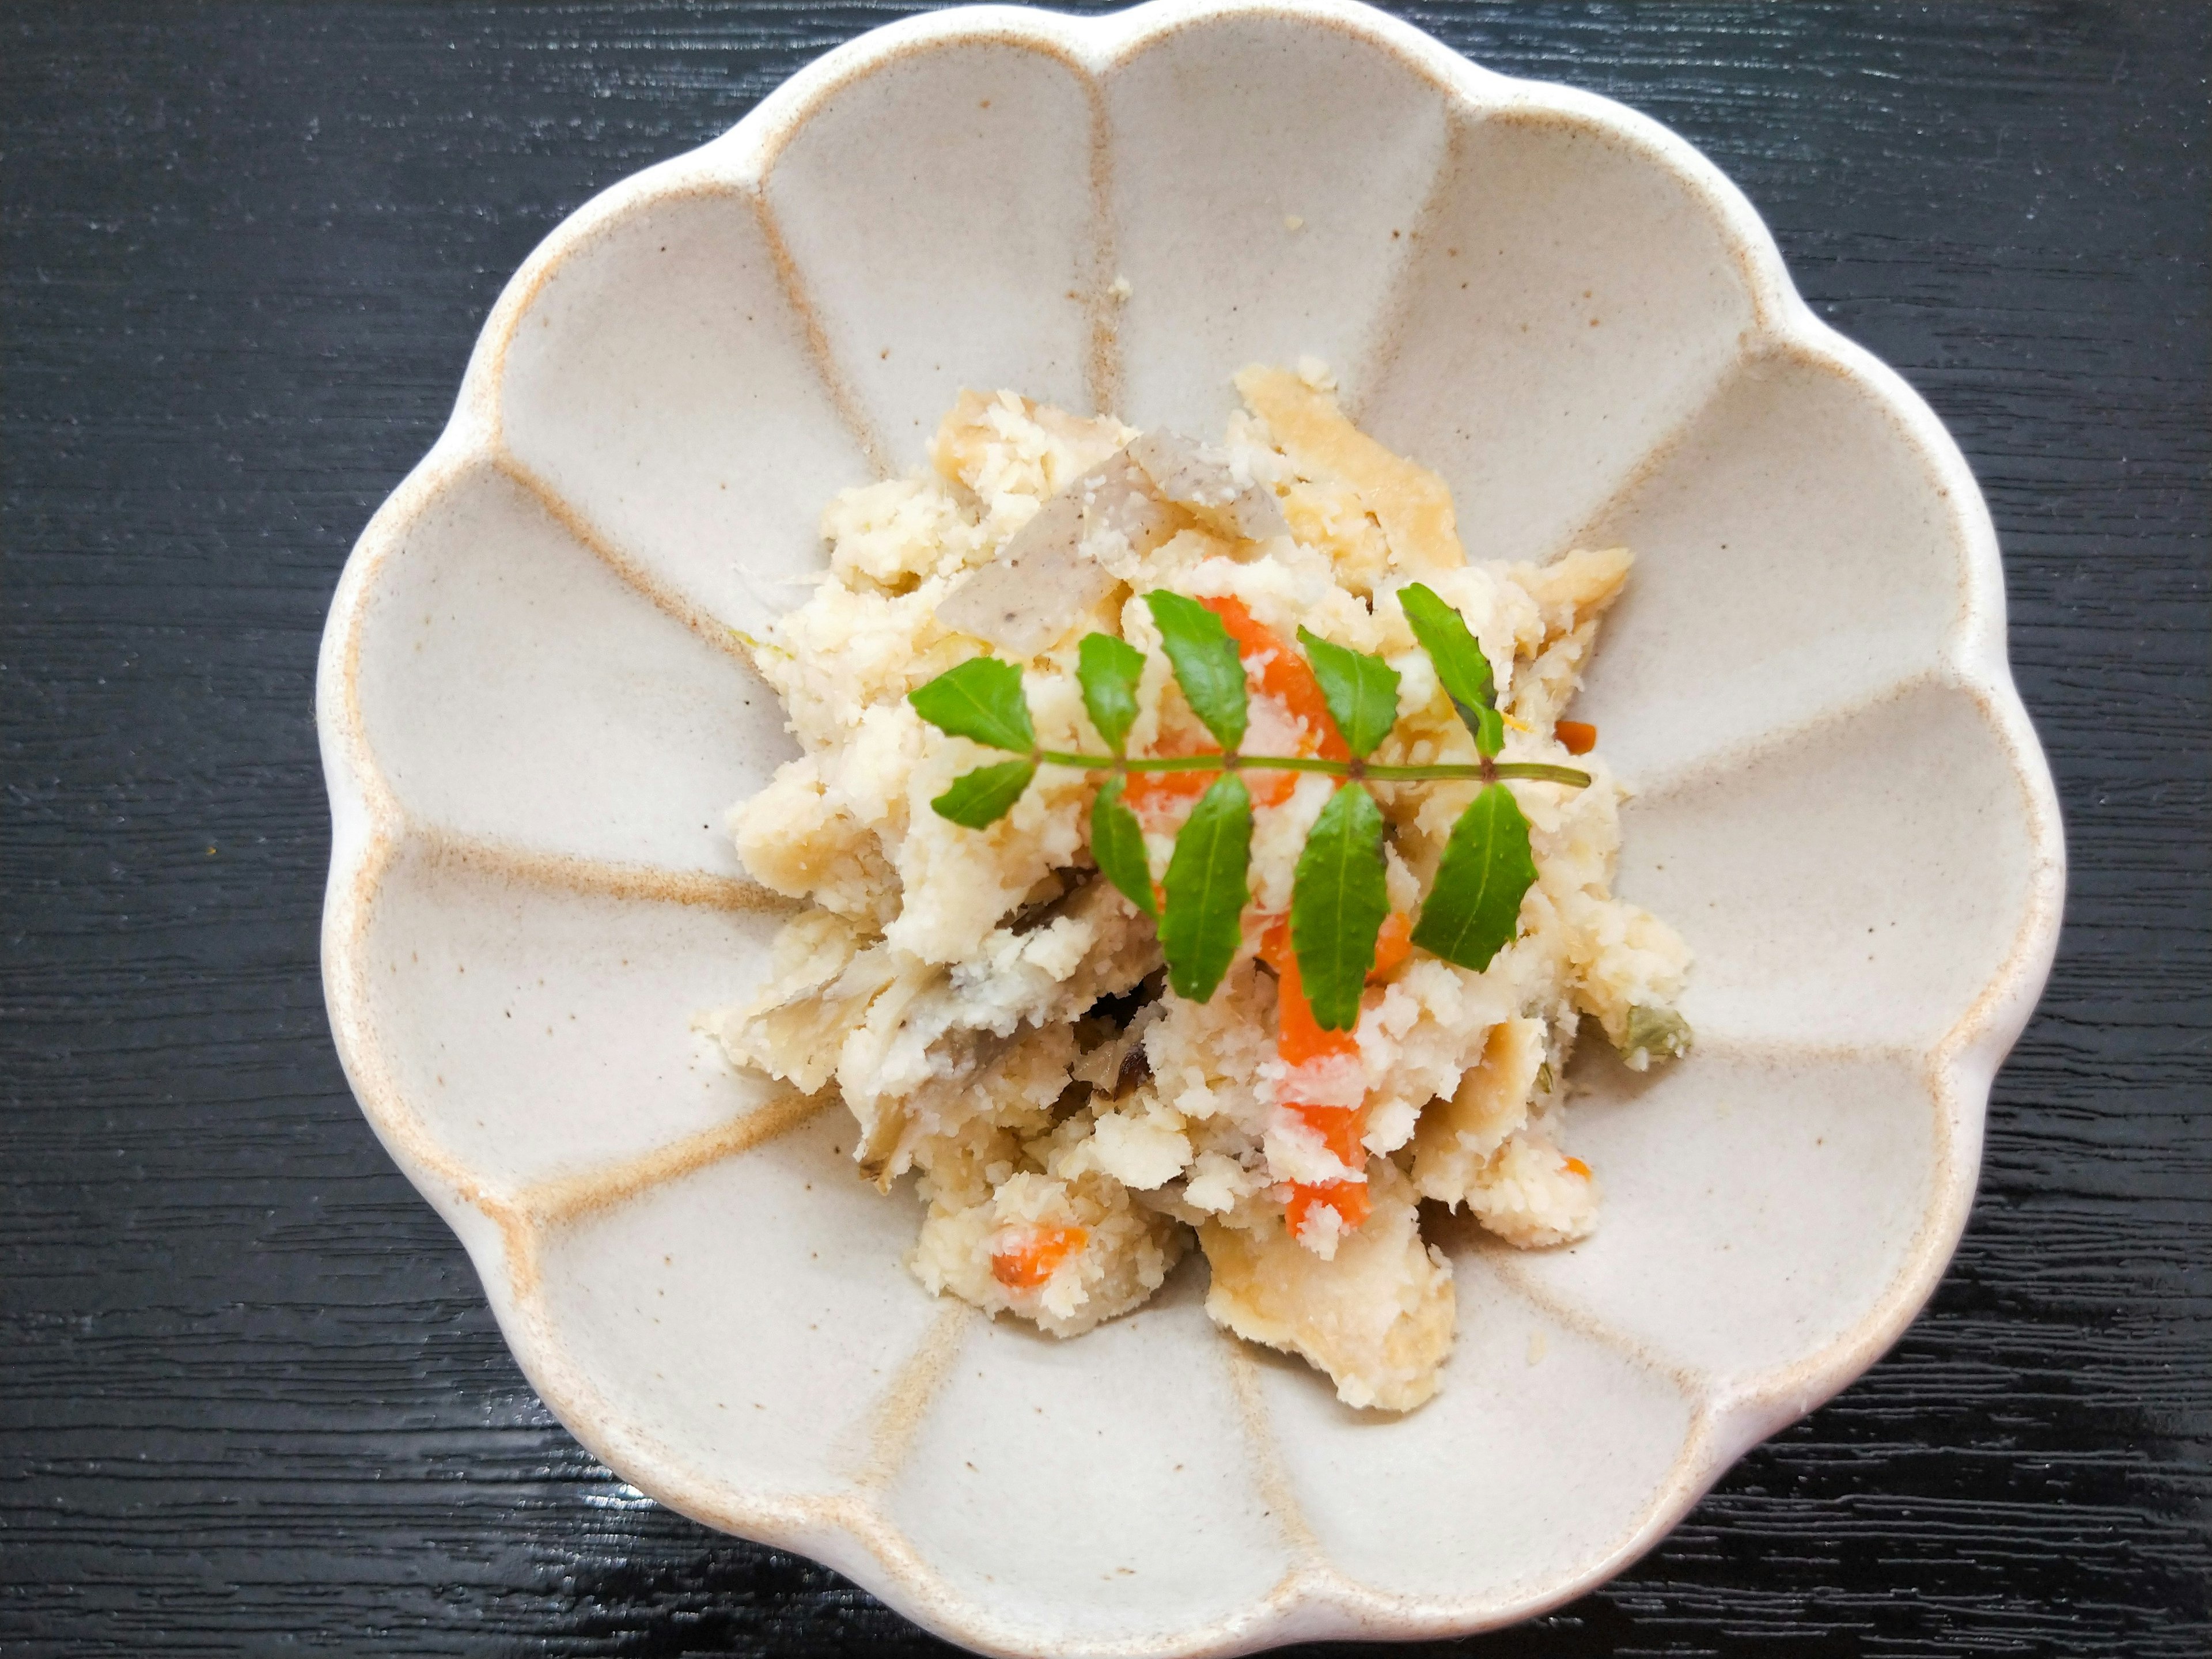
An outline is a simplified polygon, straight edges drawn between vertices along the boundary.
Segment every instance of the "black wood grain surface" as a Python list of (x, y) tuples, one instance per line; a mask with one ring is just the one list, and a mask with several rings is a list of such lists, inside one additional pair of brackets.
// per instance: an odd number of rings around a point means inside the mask
[[(4, 714), (4, 1099), (0, 1161), (0, 1647), (17, 1655), (919, 1653), (938, 1645), (829, 1572), (703, 1530), (645, 1501), (575, 1447), (519, 1377), (458, 1245), (380, 1152), (346, 1090), (325, 1029), (316, 947), (328, 836), (310, 701), (318, 631), (352, 538), (442, 425), (474, 332), (506, 277), (544, 233), (602, 185), (720, 131), (801, 63), (900, 8), (818, 3), (447, 5), (0, 3), (0, 714)], [(2049, 995), (1996, 1088), (1980, 1202), (1950, 1277), (1897, 1350), (1838, 1400), (1746, 1459), (1668, 1541), (1612, 1585), (1549, 1618), (1460, 1649), (1474, 1655), (2202, 1655), (2212, 1650), (2212, 750), (2206, 8), (2051, 4), (1435, 4), (1407, 14), (1483, 64), (1605, 92), (1685, 132), (1746, 187), (1820, 313), (1903, 370), (1954, 429), (1986, 489), (2005, 546), (2014, 667), (2061, 781), (2073, 856), (2065, 935)]]

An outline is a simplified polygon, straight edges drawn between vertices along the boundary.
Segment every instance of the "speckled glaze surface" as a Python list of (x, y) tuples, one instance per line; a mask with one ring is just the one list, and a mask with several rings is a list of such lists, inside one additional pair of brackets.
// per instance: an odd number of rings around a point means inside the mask
[[(1994, 532), (1969, 471), (1935, 417), (1897, 376), (1808, 314), (1749, 204), (1682, 140), (1599, 97), (1495, 76), (1364, 7), (1163, 3), (1102, 18), (962, 8), (884, 27), (818, 60), (718, 141), (623, 182), (566, 221), (513, 279), (483, 332), (449, 428), (361, 537), (331, 612), (318, 705), (335, 826), (323, 955), (337, 1047), (375, 1132), (466, 1244), (524, 1370), (578, 1438), (636, 1486), (705, 1522), (816, 1556), (952, 1639), (1011, 1654), (1212, 1654), (1313, 1638), (1443, 1636), (1508, 1622), (1570, 1597), (1649, 1548), (1741, 1451), (1840, 1389), (1887, 1347), (1933, 1288), (1968, 1213), (1989, 1082), (2044, 983), (2059, 927), (2063, 858), (2051, 782), (2009, 679)], [(1446, 476), (1471, 557), (1542, 557), (1575, 544), (1630, 544), (1640, 560), (1579, 705), (1632, 784), (1620, 890), (1676, 922), (1696, 951), (1693, 1058), (1644, 1078), (1582, 1060), (1571, 1142), (1607, 1182), (1602, 1229), (1580, 1248), (1523, 1255), (1449, 1226), (1462, 1333), (1438, 1399), (1401, 1421), (1350, 1413), (1314, 1374), (1216, 1332), (1194, 1261), (1143, 1311), (1066, 1346), (928, 1297), (900, 1267), (916, 1211), (854, 1176), (845, 1119), (732, 1075), (690, 1031), (690, 1014), (744, 994), (784, 911), (743, 878), (719, 824), (792, 750), (777, 708), (730, 639), (786, 608), (821, 559), (814, 520), (834, 489), (911, 465), (958, 386), (1001, 385), (1143, 424), (1218, 430), (1238, 366), (1311, 354), (1338, 365), (1347, 406), (1378, 438)]]

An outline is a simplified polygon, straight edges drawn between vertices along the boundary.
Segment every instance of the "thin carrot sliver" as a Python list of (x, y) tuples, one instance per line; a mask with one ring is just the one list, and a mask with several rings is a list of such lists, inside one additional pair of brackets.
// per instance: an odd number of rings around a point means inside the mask
[(1039, 1226), (1031, 1229), (1026, 1237), (1012, 1247), (994, 1252), (992, 1257), (993, 1277), (1009, 1289), (1034, 1289), (1044, 1285), (1071, 1255), (1083, 1248), (1088, 1238), (1087, 1230), (1081, 1227)]
[(1367, 975), (1368, 983), (1374, 983), (1386, 976), (1408, 957), (1412, 949), (1410, 941), (1411, 919), (1406, 913), (1394, 911), (1385, 918), (1377, 937), (1375, 961)]
[(1573, 720), (1560, 720), (1554, 725), (1554, 735), (1571, 755), (1582, 756), (1589, 753), (1597, 741), (1597, 730), (1594, 725)]
[(1355, 1231), (1367, 1217), (1371, 1207), (1364, 1182), (1334, 1182), (1317, 1183), (1293, 1183), (1285, 1210), (1286, 1222), (1293, 1237), (1304, 1231), (1311, 1211), (1318, 1206), (1334, 1210), (1345, 1231)]

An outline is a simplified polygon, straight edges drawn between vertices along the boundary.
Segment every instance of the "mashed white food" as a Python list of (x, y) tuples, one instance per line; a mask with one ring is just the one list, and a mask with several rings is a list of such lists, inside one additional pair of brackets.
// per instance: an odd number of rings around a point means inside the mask
[[(1344, 1052), (1316, 1060), (1279, 1043), (1278, 944), (1300, 844), (1336, 783), (1315, 774), (1249, 774), (1256, 811), (1243, 946), (1219, 990), (1200, 1005), (1165, 989), (1154, 924), (1096, 872), (1086, 847), (1097, 775), (1047, 764), (1006, 817), (974, 830), (931, 811), (957, 775), (1003, 757), (926, 725), (905, 699), (913, 688), (986, 649), (1018, 662), (1042, 748), (1099, 752), (1073, 671), (1084, 633), (1114, 633), (1148, 654), (1130, 754), (1193, 754), (1201, 744), (1141, 594), (1162, 587), (1237, 615), (1253, 686), (1248, 753), (1315, 753), (1313, 720), (1267, 690), (1266, 636), (1292, 641), (1298, 629), (1385, 659), (1400, 674), (1399, 725), (1372, 758), (1396, 765), (1474, 761), (1474, 749), (1395, 597), (1418, 580), (1462, 613), (1493, 668), (1510, 761), (1569, 762), (1556, 729), (1631, 562), (1626, 550), (1573, 551), (1547, 565), (1467, 563), (1442, 480), (1361, 434), (1338, 410), (1323, 369), (1242, 374), (1244, 408), (1215, 447), (997, 395), (963, 393), (934, 438), (930, 471), (841, 493), (822, 520), (830, 566), (817, 591), (753, 647), (804, 752), (730, 817), (738, 854), (758, 881), (805, 904), (781, 935), (771, 982), (754, 1001), (704, 1018), (731, 1060), (813, 1092), (833, 1085), (857, 1121), (860, 1165), (882, 1186), (913, 1171), (928, 1207), (910, 1266), (923, 1285), (1071, 1337), (1145, 1302), (1195, 1240), (1210, 1262), (1210, 1314), (1236, 1334), (1305, 1356), (1352, 1405), (1404, 1411), (1431, 1395), (1454, 1336), (1451, 1266), (1421, 1235), (1420, 1201), (1465, 1210), (1511, 1245), (1555, 1246), (1589, 1233), (1601, 1201), (1595, 1175), (1563, 1151), (1565, 1061), (1585, 1016), (1636, 1066), (1679, 1050), (1686, 947), (1664, 922), (1611, 896), (1620, 792), (1598, 755), (1578, 759), (1592, 785), (1514, 782), (1538, 869), (1514, 940), (1475, 973), (1389, 939)], [(1474, 783), (1380, 785), (1392, 908), (1414, 913)], [(1156, 876), (1164, 870), (1190, 792), (1131, 781)]]

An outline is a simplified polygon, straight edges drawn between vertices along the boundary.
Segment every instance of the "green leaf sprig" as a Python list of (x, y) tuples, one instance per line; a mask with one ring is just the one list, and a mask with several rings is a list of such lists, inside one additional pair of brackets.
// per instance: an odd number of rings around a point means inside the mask
[[(1243, 754), (1249, 696), (1239, 647), (1220, 617), (1199, 601), (1161, 589), (1144, 595), (1182, 697), (1222, 752), (1187, 757), (1128, 757), (1146, 655), (1122, 640), (1093, 632), (1079, 644), (1078, 677), (1089, 718), (1111, 752), (1100, 756), (1040, 747), (1015, 665), (984, 655), (938, 676), (908, 694), (918, 714), (942, 731), (1016, 757), (966, 772), (932, 803), (940, 817), (981, 830), (1010, 811), (1043, 764), (1107, 774), (1091, 807), (1091, 853), (1103, 875), (1158, 926), (1172, 989), (1189, 1000), (1209, 1000), (1237, 956), (1247, 903), (1253, 808), (1241, 770), (1313, 771), (1344, 780), (1309, 832), (1295, 869), (1289, 932), (1303, 986), (1316, 1023), (1329, 1030), (1352, 1028), (1389, 907), (1385, 888), (1384, 820), (1370, 783), (1470, 781), (1483, 785), (1456, 822), (1410, 938), (1414, 945), (1479, 972), (1516, 935), (1521, 902), (1536, 877), (1527, 820), (1504, 781), (1522, 780), (1587, 787), (1589, 773), (1551, 763), (1498, 762), (1504, 736), (1492, 670), (1462, 617), (1425, 585), (1412, 584), (1398, 595), (1408, 623), (1476, 744), (1475, 764), (1377, 765), (1367, 759), (1395, 726), (1400, 675), (1382, 659), (1298, 630), (1299, 643), (1351, 758)], [(1141, 824), (1123, 796), (1129, 775), (1170, 771), (1218, 773), (1177, 833), (1165, 876), (1155, 888)]]

